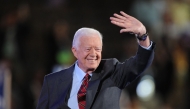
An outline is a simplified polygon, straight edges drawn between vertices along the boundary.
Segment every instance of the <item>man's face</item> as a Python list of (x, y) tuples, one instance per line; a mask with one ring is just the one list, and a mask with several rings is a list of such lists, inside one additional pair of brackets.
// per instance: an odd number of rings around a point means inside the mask
[(84, 72), (89, 73), (90, 73), (95, 70), (98, 66), (100, 62), (101, 58), (102, 47), (102, 43), (100, 37), (96, 35), (93, 35), (93, 37), (88, 37), (84, 36), (80, 37), (79, 42), (78, 48), (74, 48), (73, 46), (72, 51), (74, 55), (78, 60), (78, 65)]

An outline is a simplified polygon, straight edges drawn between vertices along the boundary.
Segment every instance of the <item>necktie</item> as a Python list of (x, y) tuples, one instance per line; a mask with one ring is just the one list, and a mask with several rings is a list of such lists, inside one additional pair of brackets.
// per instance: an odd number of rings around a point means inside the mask
[(86, 101), (86, 91), (90, 77), (92, 77), (88, 74), (86, 74), (84, 78), (83, 82), (79, 90), (77, 95), (78, 97), (78, 101), (79, 109), (85, 109)]

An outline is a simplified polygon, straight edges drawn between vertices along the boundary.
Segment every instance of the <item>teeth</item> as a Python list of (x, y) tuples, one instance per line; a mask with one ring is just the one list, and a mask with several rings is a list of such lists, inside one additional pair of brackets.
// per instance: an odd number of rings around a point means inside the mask
[(91, 62), (97, 61), (94, 59), (86, 59)]

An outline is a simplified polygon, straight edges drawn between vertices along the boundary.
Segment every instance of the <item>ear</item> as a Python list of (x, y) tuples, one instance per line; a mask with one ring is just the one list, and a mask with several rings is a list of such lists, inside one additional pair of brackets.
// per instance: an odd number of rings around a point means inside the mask
[(73, 47), (71, 49), (73, 53), (73, 54), (77, 59), (77, 49)]

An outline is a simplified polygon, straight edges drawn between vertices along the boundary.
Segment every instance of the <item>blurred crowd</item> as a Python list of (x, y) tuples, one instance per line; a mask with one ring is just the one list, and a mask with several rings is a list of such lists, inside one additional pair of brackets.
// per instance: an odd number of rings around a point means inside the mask
[[(134, 36), (130, 34), (119, 34), (119, 28), (112, 25), (109, 21), (109, 17), (115, 12), (122, 10), (140, 20), (146, 27), (151, 40), (156, 42), (155, 58), (150, 68), (147, 69), (144, 74), (123, 91), (121, 98), (121, 109), (189, 109), (190, 107), (190, 53), (190, 0), (136, 0), (132, 1), (118, 0), (117, 1), (111, 0), (98, 0), (93, 2), (82, 0), (32, 0), (15, 2), (12, 0), (2, 0), (0, 4), (0, 65), (3, 65), (10, 69), (12, 75), (11, 94), (11, 109), (35, 109), (41, 89), (44, 75), (61, 70), (73, 64), (76, 60), (71, 52), (72, 38), (77, 29), (85, 26), (92, 27), (100, 31), (103, 35), (103, 58), (109, 58), (113, 57), (118, 58), (121, 62), (135, 54), (137, 50), (138, 46), (137, 42)], [(151, 76), (155, 86), (154, 94), (148, 99), (143, 99), (139, 97), (136, 90), (139, 83), (145, 75)]]

